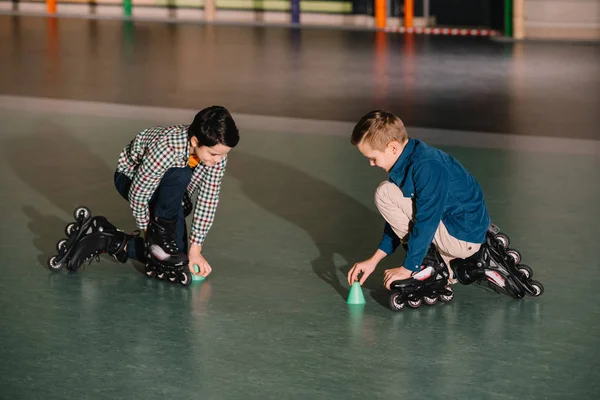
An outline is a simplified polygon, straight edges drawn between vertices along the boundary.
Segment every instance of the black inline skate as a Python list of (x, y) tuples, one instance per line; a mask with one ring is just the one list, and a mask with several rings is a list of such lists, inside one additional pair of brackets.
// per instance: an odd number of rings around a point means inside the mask
[(473, 283), (484, 283), (497, 293), (502, 293), (517, 299), (521, 299), (527, 294), (537, 297), (544, 293), (544, 287), (540, 282), (532, 280), (533, 274), (532, 269), (527, 265), (521, 263), (521, 255), (517, 250), (509, 248), (510, 241), (508, 236), (500, 231), (496, 225), (492, 224), (489, 228), (486, 237), (486, 241), (477, 253), (466, 259), (456, 259), (451, 262), (451, 266), (459, 282), (466, 285)]
[(176, 221), (171, 221), (160, 218), (153, 218), (149, 226), (146, 241), (146, 261), (145, 272), (148, 277), (155, 277), (160, 280), (167, 278), (169, 282), (174, 283), (178, 282), (184, 286), (190, 285), (192, 278), (188, 268), (188, 258), (186, 254), (180, 251), (176, 243), (175, 226)]
[(57, 241), (57, 248), (58, 254), (48, 259), (48, 267), (53, 271), (60, 271), (65, 265), (69, 271), (76, 271), (86, 260), (91, 262), (95, 257), (98, 262), (100, 253), (107, 253), (123, 264), (127, 261), (126, 245), (131, 238), (139, 235), (139, 233), (129, 234), (119, 230), (103, 216), (92, 217), (90, 211), (87, 207), (81, 206), (74, 210), (75, 222), (69, 223), (64, 230), (68, 238)]
[(392, 292), (389, 299), (390, 308), (395, 311), (401, 311), (407, 303), (411, 308), (419, 308), (424, 301), (428, 305), (434, 305), (439, 301), (444, 302), (448, 302), (453, 299), (454, 293), (448, 282), (449, 278), (449, 272), (446, 265), (437, 251), (434, 245), (431, 245), (423, 262), (423, 266), (421, 270), (413, 274), (410, 278), (403, 280), (393, 281), (390, 286)]

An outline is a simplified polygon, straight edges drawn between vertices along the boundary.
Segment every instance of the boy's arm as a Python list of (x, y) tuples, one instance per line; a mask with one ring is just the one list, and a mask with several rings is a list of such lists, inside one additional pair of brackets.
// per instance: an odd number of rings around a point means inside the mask
[(392, 254), (396, 250), (400, 243), (400, 239), (393, 230), (391, 226), (388, 222), (385, 222), (382, 238), (380, 243), (377, 249), (381, 250), (388, 255)]
[(362, 272), (362, 276), (359, 281), (361, 285), (375, 269), (378, 263), (388, 255), (394, 252), (400, 243), (400, 239), (395, 233), (389, 224), (386, 221), (384, 228), (383, 236), (378, 248), (372, 256), (368, 259), (353, 265), (348, 274), (348, 282), (351, 286), (355, 280), (356, 281)]
[(214, 166), (203, 170), (200, 177), (201, 183), (198, 192), (198, 198), (194, 212), (190, 236), (190, 241), (192, 245), (202, 246), (208, 232), (212, 225), (219, 200), (219, 196), (222, 179), (224, 175), (227, 163), (227, 157), (226, 157)]
[(403, 266), (407, 269), (412, 271), (416, 271), (420, 270), (423, 260), (434, 237), (436, 231), (440, 223), (449, 188), (448, 176), (447, 171), (438, 161), (426, 161), (419, 166), (414, 172), (415, 192), (415, 207), (414, 224), (407, 243), (408, 248)]
[(142, 162), (133, 179), (129, 195), (129, 200), (137, 226), (141, 230), (146, 230), (148, 226), (150, 217), (149, 212), (149, 203), (152, 196), (156, 190), (164, 174), (173, 164), (174, 155), (171, 148), (166, 148), (165, 150), (146, 153)]

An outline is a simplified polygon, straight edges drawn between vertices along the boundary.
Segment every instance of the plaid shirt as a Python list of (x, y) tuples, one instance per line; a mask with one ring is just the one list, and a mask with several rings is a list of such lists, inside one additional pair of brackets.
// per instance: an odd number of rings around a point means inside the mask
[[(129, 200), (137, 226), (141, 229), (146, 229), (149, 223), (149, 203), (161, 180), (166, 171), (171, 168), (182, 168), (187, 167), (190, 154), (189, 142), (187, 133), (188, 125), (172, 125), (150, 128), (142, 131), (126, 146), (119, 156), (116, 170), (133, 179), (129, 194)], [(227, 156), (213, 167), (205, 166), (202, 162), (195, 167), (183, 201), (184, 211), (186, 215), (193, 209), (192, 199), (195, 191), (198, 190), (197, 203), (194, 211), (190, 237), (191, 243), (202, 244), (213, 222), (219, 199), (219, 195), (222, 179), (226, 168)]]

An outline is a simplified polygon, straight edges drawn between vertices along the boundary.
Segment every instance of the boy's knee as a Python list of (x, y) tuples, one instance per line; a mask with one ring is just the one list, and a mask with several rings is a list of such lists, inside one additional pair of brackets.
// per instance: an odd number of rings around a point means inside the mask
[(391, 193), (392, 190), (395, 185), (391, 182), (386, 180), (380, 183), (375, 192), (375, 204), (379, 209), (380, 205), (390, 203)]
[(187, 185), (191, 179), (192, 172), (190, 168), (170, 168), (165, 174), (162, 181), (170, 182), (171, 184), (182, 185)]

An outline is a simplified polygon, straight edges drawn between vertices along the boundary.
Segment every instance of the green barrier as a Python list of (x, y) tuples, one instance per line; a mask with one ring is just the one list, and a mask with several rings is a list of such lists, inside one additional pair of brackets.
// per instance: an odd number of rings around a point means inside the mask
[(127, 17), (131, 17), (132, 13), (132, 0), (123, 0), (123, 8), (124, 16)]
[(513, 35), (513, 11), (512, 7), (513, 3), (513, 0), (505, 0), (504, 13), (505, 20), (504, 21), (504, 26), (505, 36), (512, 37)]

